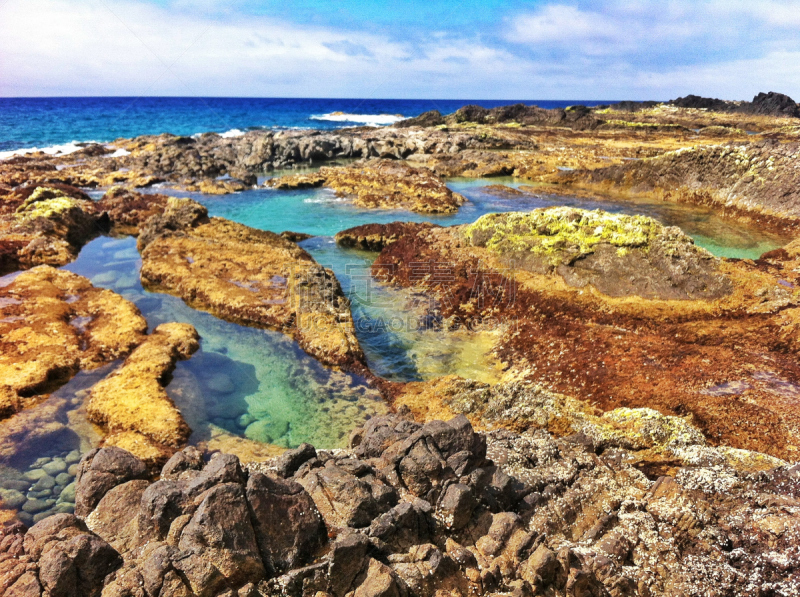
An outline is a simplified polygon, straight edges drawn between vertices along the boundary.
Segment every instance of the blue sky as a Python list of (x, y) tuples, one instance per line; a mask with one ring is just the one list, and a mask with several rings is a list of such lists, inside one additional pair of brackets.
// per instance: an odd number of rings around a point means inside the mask
[(462, 0), (317, 1), (312, 0), (0, 0), (0, 96), (99, 95), (214, 95), (218, 96), (539, 99), (668, 99), (691, 93), (749, 100), (756, 92), (774, 90), (800, 97), (800, 0), (758, 2), (741, 0), (669, 1), (616, 0), (607, 2)]

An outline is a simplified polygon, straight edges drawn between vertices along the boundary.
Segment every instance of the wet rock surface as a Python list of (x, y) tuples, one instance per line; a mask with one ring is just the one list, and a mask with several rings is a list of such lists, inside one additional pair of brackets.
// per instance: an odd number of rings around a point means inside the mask
[(61, 385), (80, 370), (89, 370), (127, 355), (142, 339), (148, 325), (134, 305), (113, 292), (95, 287), (83, 277), (47, 266), (39, 266), (10, 279), (0, 290), (0, 416), (7, 417)]
[[(140, 247), (147, 242), (142, 254), (142, 282), (149, 289), (177, 294), (191, 305), (207, 310), (224, 319), (251, 326), (273, 328), (290, 335), (310, 354), (326, 364), (341, 367), (353, 367), (362, 363), (363, 355), (354, 334), (349, 302), (332, 272), (318, 265), (309, 254), (294, 243), (274, 233), (255, 229), (218, 218), (203, 223), (203, 219), (195, 216), (200, 206), (190, 201), (184, 208), (189, 214), (188, 219), (175, 216), (181, 225), (173, 224), (170, 210), (148, 222), (139, 238)], [(171, 219), (163, 225), (162, 219)]]
[(292, 175), (269, 180), (266, 185), (278, 189), (298, 189), (323, 186), (333, 189), (339, 195), (352, 198), (355, 205), (373, 209), (404, 209), (420, 213), (455, 213), (465, 200), (462, 196), (449, 190), (443, 180), (428, 170), (416, 168), (396, 161), (383, 159), (370, 160), (347, 167), (323, 167), (314, 175)]
[(59, 515), (44, 519), (28, 531), (21, 525), (4, 528), (0, 545), (0, 583), (6, 594), (43, 595), (61, 586), (89, 595), (248, 595), (383, 595), (412, 596), (496, 594), (595, 595), (731, 595), (792, 594), (800, 582), (797, 560), (800, 478), (795, 467), (782, 464), (755, 472), (740, 467), (699, 462), (677, 468), (674, 475), (652, 479), (626, 462), (624, 445), (611, 441), (603, 447), (575, 438), (556, 439), (544, 430), (475, 432), (463, 415), (446, 422), (433, 419), (423, 425), (398, 415), (374, 418), (353, 434), (351, 449), (334, 453), (303, 448), (278, 461), (253, 462), (243, 469), (236, 458), (216, 453), (207, 462), (191, 449), (176, 454), (156, 481), (138, 480), (146, 466), (121, 450), (101, 449), (82, 460), (77, 493), (90, 497), (81, 517)]

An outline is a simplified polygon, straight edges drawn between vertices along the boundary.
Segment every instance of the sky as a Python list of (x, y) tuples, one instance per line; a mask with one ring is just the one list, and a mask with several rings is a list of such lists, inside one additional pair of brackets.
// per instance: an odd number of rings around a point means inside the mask
[(618, 100), (670, 99), (691, 93), (728, 99), (750, 99), (759, 91), (780, 91), (800, 100), (800, 0), (591, 1), (393, 0), (0, 0), (0, 96), (179, 96)]

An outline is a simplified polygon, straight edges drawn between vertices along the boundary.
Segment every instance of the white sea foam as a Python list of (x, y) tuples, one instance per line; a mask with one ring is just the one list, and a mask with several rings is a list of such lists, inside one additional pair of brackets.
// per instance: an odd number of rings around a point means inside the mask
[(239, 129), (232, 129), (227, 131), (219, 134), (223, 138), (231, 138), (240, 137), (246, 134), (245, 132)]
[[(124, 157), (132, 154), (131, 153), (131, 152), (124, 149), (117, 149), (113, 153), (105, 156), (103, 157), (109, 158), (113, 158)], [(112, 145), (111, 147), (108, 147), (113, 149)]]
[(50, 155), (67, 155), (79, 151), (86, 145), (93, 142), (92, 141), (81, 143), (75, 141), (65, 144), (57, 145), (41, 148), (27, 148), (8, 151), (0, 152), (0, 160), (40, 152)]
[(329, 114), (319, 115), (313, 115), (309, 118), (313, 120), (349, 123), (358, 123), (373, 126), (390, 125), (406, 118), (401, 115), (397, 115), (381, 114), (377, 115), (369, 114), (351, 114), (340, 112), (334, 112)]

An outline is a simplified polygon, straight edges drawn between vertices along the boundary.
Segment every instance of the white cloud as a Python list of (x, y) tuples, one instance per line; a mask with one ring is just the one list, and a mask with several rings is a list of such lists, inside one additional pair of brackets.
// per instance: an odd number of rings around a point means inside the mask
[(631, 0), (578, 4), (558, 0), (530, 13), (507, 16), (504, 39), (478, 38), (467, 32), (445, 31), (430, 34), (427, 43), (399, 41), (381, 33), (294, 24), (264, 17), (247, 17), (216, 0), (199, 1), (177, 0), (164, 9), (138, 0), (8, 0), (0, 2), (0, 96), (73, 95), (204, 95), (282, 97), (380, 97), (578, 99), (667, 99), (691, 92), (743, 100), (762, 90), (782, 91), (800, 99), (800, 74), (796, 66), (800, 43), (795, 33), (800, 16), (800, 2), (716, 0), (691, 4), (672, 0), (656, 3)]
[(436, 39), (423, 48), (415, 48), (369, 33), (298, 26), (260, 17), (213, 20), (133, 2), (110, 0), (9, 0), (0, 11), (0, 53), (3, 57), (0, 95), (79, 94), (169, 95), (354, 96), (450, 95), (446, 77), (451, 77), (452, 89), (465, 94), (476, 78), (488, 80), (521, 75), (526, 66), (500, 50), (458, 40)]

